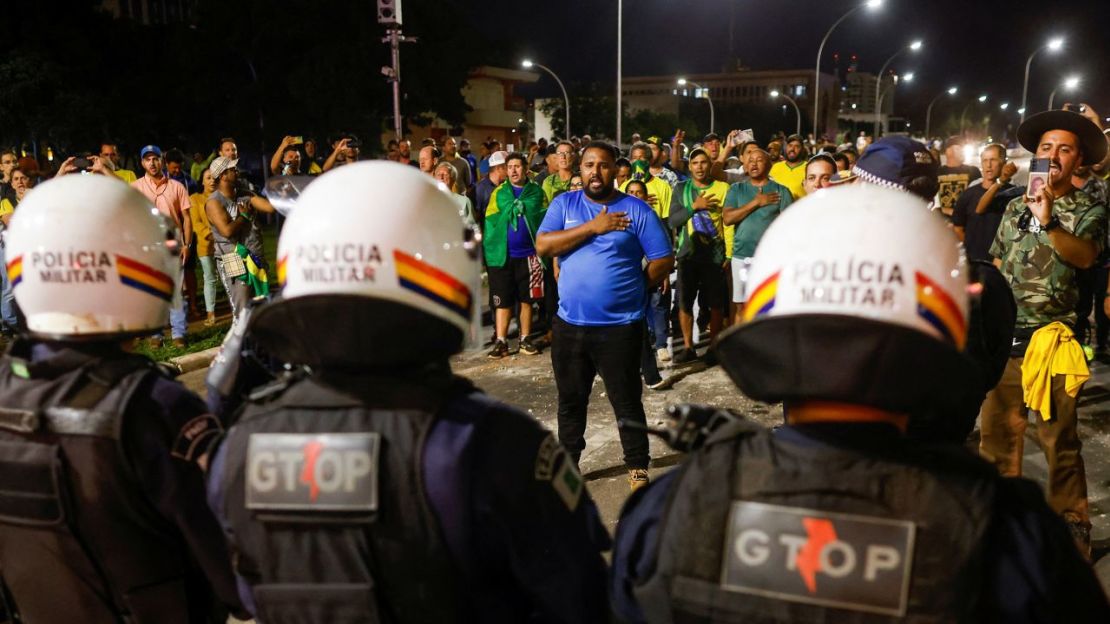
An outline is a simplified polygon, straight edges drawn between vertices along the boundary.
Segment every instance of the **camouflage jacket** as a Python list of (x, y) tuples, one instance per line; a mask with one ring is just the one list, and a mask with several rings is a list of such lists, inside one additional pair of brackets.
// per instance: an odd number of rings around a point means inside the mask
[[(989, 254), (1001, 261), (1000, 270), (1010, 284), (1017, 304), (1016, 328), (1034, 328), (1056, 321), (1074, 325), (1077, 317), (1075, 310), (1079, 297), (1076, 275), (1078, 269), (1064, 261), (1052, 246), (1047, 232), (1034, 233), (1019, 227), (1019, 221), (1027, 208), (1023, 197), (1017, 197), (1008, 204)], [(1107, 241), (1107, 208), (1087, 194), (1077, 190), (1054, 202), (1053, 213), (1059, 220), (1063, 229), (1081, 238), (1094, 241), (1100, 254)]]

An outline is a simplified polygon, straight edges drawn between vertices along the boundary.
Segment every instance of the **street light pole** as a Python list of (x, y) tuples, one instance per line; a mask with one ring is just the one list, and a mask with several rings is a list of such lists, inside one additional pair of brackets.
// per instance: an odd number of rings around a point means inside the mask
[(819, 104), (820, 98), (820, 90), (819, 86), (820, 76), (820, 66), (823, 50), (829, 37), (838, 25), (854, 13), (865, 7), (872, 8), (878, 8), (881, 4), (883, 0), (866, 0), (868, 1), (855, 7), (840, 17), (828, 30), (825, 34), (821, 42), (817, 53), (814, 86), (814, 124), (813, 128), (815, 138), (819, 138), (819, 124), (818, 124), (820, 112)]
[[(706, 87), (705, 92), (705, 98), (708, 103), (710, 115), (710, 127), (709, 132), (713, 134), (715, 126), (715, 115), (714, 106), (708, 89)], [(695, 97), (696, 99), (697, 89), (704, 89), (701, 85), (695, 82), (680, 77), (676, 83), (680, 86), (684, 86), (688, 84), (693, 85), (695, 89)]]
[(1063, 44), (1063, 38), (1057, 38), (1050, 41), (1045, 45), (1038, 48), (1033, 51), (1028, 58), (1025, 67), (1020, 118), (1020, 122), (1024, 122), (1025, 116), (1025, 111), (1027, 107), (1027, 96), (1029, 76), (1032, 62), (1035, 56), (1041, 51), (1045, 49), (1049, 49), (1053, 51), (1059, 50)]
[(615, 140), (618, 150), (622, 143), (622, 34), (623, 12), (623, 0), (618, 0), (617, 31), (617, 76), (616, 99), (616, 135)]
[(951, 95), (955, 95), (958, 91), (958, 87), (952, 87), (933, 98), (927, 107), (927, 111), (925, 127), (925, 139), (927, 143), (930, 139), (931, 117), (931, 112), (934, 105), (939, 98), (946, 94)]
[(923, 45), (922, 41), (918, 40), (913, 42), (909, 45), (900, 49), (890, 56), (882, 66), (877, 76), (875, 90), (875, 122), (873, 135), (877, 140), (881, 124), (881, 96), (880, 92), (881, 84), (887, 68), (894, 59), (907, 50), (918, 51)]
[(772, 98), (776, 98), (780, 96), (790, 102), (794, 109), (796, 114), (796, 130), (795, 134), (801, 136), (801, 115), (800, 110), (795, 100), (789, 96), (774, 89), (770, 94)]
[[(881, 108), (887, 94), (888, 94), (895, 88), (899, 81), (897, 75), (892, 83), (881, 93), (877, 108)], [(903, 76), (901, 80), (904, 82), (911, 82), (914, 77), (914, 72), (909, 72)]]
[(571, 136), (570, 131), (570, 103), (567, 91), (563, 83), (557, 75), (549, 68), (539, 63), (529, 60), (522, 61), (522, 67), (526, 68), (537, 67), (545, 71), (553, 77), (559, 86), (564, 96), (565, 108), (565, 139), (569, 140)]
[[(962, 110), (960, 118), (960, 134), (965, 136), (966, 130), (966, 114), (968, 110), (974, 103), (974, 101), (969, 101)], [(987, 95), (982, 95), (977, 98), (978, 103), (984, 103), (987, 99)]]
[(1054, 100), (1056, 93), (1061, 86), (1068, 90), (1073, 90), (1079, 85), (1079, 77), (1069, 77), (1063, 84), (1056, 87), (1051, 91), (1047, 110), (1053, 110)]

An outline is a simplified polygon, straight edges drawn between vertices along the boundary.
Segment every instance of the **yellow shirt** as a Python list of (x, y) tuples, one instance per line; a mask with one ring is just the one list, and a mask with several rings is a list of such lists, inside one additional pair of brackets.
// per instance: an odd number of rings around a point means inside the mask
[(795, 200), (805, 196), (804, 185), (806, 163), (803, 159), (796, 166), (792, 167), (785, 161), (779, 161), (772, 166), (769, 173), (770, 178), (789, 189)]
[(11, 214), (13, 214), (15, 208), (9, 199), (5, 198), (0, 201), (0, 216)]
[[(710, 211), (714, 225), (719, 231), (723, 230), (723, 235), (725, 247), (725, 258), (731, 260), (735, 233), (735, 225), (727, 226), (723, 224), (723, 208), (730, 185), (725, 182), (714, 180), (709, 187), (704, 189), (694, 186), (698, 192), (716, 199), (719, 207), (716, 211)], [(682, 181), (674, 188), (682, 188)], [(688, 222), (687, 226), (692, 230), (692, 224)]]
[(207, 196), (203, 193), (195, 193), (189, 196), (191, 205), (190, 214), (190, 218), (193, 232), (196, 236), (197, 242), (197, 247), (196, 251), (197, 255), (202, 257), (211, 255), (211, 249), (212, 235), (210, 225), (206, 214), (205, 207)]
[[(661, 179), (653, 176), (651, 180), (646, 185), (649, 196), (655, 195), (655, 203), (651, 204), (652, 208), (660, 218), (666, 221), (669, 216), (672, 196), (672, 190), (671, 186)], [(624, 192), (628, 184), (631, 180), (624, 183), (618, 190)]]
[(1021, 366), (1023, 395), (1025, 405), (1039, 413), (1044, 421), (1050, 420), (1052, 416), (1052, 378), (1061, 375), (1065, 377), (1065, 392), (1071, 397), (1076, 397), (1084, 383), (1091, 377), (1083, 350), (1069, 327), (1057, 321), (1038, 329), (1031, 337)]
[(137, 180), (135, 173), (129, 170), (123, 169), (114, 170), (114, 174), (121, 179), (129, 184), (133, 183)]

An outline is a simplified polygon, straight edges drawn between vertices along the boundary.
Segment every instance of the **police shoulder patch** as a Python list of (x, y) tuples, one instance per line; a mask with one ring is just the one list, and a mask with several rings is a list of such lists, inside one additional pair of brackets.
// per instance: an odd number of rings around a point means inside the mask
[(534, 476), (537, 481), (549, 481), (556, 493), (572, 513), (576, 508), (580, 500), (583, 487), (583, 479), (568, 454), (553, 434), (549, 433), (541, 443), (537, 451), (534, 469)]
[(188, 421), (180, 428), (172, 446), (171, 455), (176, 458), (191, 462), (198, 460), (208, 449), (210, 444), (223, 430), (222, 424), (213, 414), (203, 414)]
[(721, 586), (726, 590), (784, 600), (903, 617), (906, 612), (914, 550), (915, 526), (912, 522), (783, 506), (749, 501), (734, 501), (730, 511), (722, 560)]
[(561, 446), (553, 434), (549, 433), (541, 443), (536, 455), (534, 474), (536, 480), (548, 481), (554, 476), (554, 464), (559, 455), (563, 450)]
[(375, 511), (378, 507), (379, 458), (381, 434), (370, 432), (353, 433), (319, 433), (299, 434), (251, 433), (248, 444), (246, 487), (246, 508), (258, 510), (347, 511)]

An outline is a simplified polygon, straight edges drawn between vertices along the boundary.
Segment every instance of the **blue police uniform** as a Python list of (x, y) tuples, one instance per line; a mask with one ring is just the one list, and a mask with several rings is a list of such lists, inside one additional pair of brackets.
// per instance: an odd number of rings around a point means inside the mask
[[(524, 413), (486, 397), (467, 384), (437, 410), (417, 452), (420, 480), (413, 491), (404, 486), (391, 493), (388, 480), (402, 480), (403, 464), (392, 464), (384, 459), (379, 491), (383, 510), (411, 503), (402, 499), (423, 496), (434, 520), (425, 541), (442, 542), (453, 572), (439, 599), (448, 604), (452, 595), (460, 597), (449, 611), (457, 621), (508, 622), (591, 622), (607, 620), (606, 567), (600, 553), (609, 548), (609, 539), (581, 477), (553, 436)], [(209, 479), (209, 504), (224, 523), (233, 546), (238, 552), (244, 525), (235, 526), (234, 507), (241, 498), (233, 481), (235, 428), (213, 456)], [(367, 408), (377, 414), (403, 411), (429, 393), (425, 381), (365, 375), (356, 383), (375, 399)], [(240, 582), (241, 598), (262, 622), (267, 606), (259, 603), (258, 586), (276, 582), (312, 585), (325, 576), (327, 571), (281, 571), (281, 564), (258, 563), (249, 582)], [(390, 577), (404, 576), (401, 563), (359, 561), (346, 559), (352, 568), (365, 568), (372, 575), (378, 610), (402, 613), (407, 588), (390, 588)], [(281, 559), (281, 547), (259, 548), (244, 546), (252, 560)], [(329, 384), (327, 373), (321, 373), (322, 383), (307, 395), (318, 401)], [(366, 528), (368, 534), (389, 530), (388, 518)], [(256, 423), (248, 408), (236, 429)], [(427, 619), (425, 613), (408, 618), (397, 614), (402, 621)], [(383, 433), (383, 449), (391, 437)], [(330, 550), (327, 544), (312, 550)], [(421, 524), (415, 516), (408, 524)]]
[[(36, 413), (39, 417), (19, 423), (6, 418), (0, 428), (5, 470), (24, 464), (24, 481), (3, 486), (35, 492), (42, 501), (56, 494), (68, 499), (58, 521), (45, 509), (34, 511), (5, 496), (0, 504), (0, 560), (18, 610), (26, 621), (65, 621), (78, 615), (85, 621), (154, 621), (199, 622), (226, 619), (227, 610), (245, 616), (237, 595), (229, 554), (219, 523), (205, 504), (205, 486), (201, 463), (223, 427), (206, 409), (203, 401), (176, 382), (155, 371), (153, 363), (106, 343), (67, 344), (19, 341), (5, 354), (0, 380), (5, 415)], [(45, 450), (58, 455), (52, 486), (38, 493), (38, 479), (25, 478), (46, 466), (35, 459)]]
[[(1078, 552), (1065, 526), (1046, 504), (1040, 490), (1026, 480), (998, 478), (988, 527), (983, 536), (982, 572), (979, 578), (978, 603), (971, 611), (977, 621), (1008, 622), (1110, 622), (1110, 609), (1097, 579)], [(627, 622), (653, 621), (653, 612), (642, 608), (642, 585), (655, 573), (668, 505), (682, 476), (679, 468), (634, 494), (622, 512), (614, 547), (610, 587), (615, 613)], [(892, 425), (831, 423), (783, 426), (774, 433), (776, 441), (801, 450), (805, 453), (849, 449), (859, 451), (860, 455), (895, 454), (909, 444)], [(766, 621), (781, 621), (767, 615)], [(741, 594), (755, 601), (755, 596)]]

